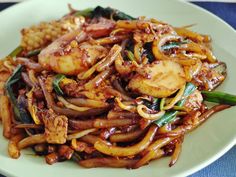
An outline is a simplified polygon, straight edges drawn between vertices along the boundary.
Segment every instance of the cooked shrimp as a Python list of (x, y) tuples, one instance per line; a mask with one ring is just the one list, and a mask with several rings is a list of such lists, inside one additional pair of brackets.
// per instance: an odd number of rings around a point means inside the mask
[(98, 23), (89, 25), (83, 29), (79, 29), (66, 34), (56, 40), (47, 47), (40, 52), (39, 57), (39, 62), (42, 67), (47, 70), (51, 70), (57, 73), (65, 74), (70, 75), (76, 75), (83, 71), (85, 71), (91, 66), (99, 59), (107, 55), (107, 49), (101, 45), (91, 44), (88, 42), (82, 42), (91, 37), (95, 37), (95, 38), (103, 36), (109, 34), (114, 27), (114, 23), (108, 20), (101, 19)]
[(44, 68), (47, 70), (52, 70), (57, 73), (60, 73), (70, 75), (75, 75), (81, 72), (86, 70), (92, 65), (101, 57), (106, 56), (104, 55), (108, 52), (107, 51), (104, 47), (96, 45), (92, 45), (86, 42), (79, 44), (77, 43), (83, 41), (87, 36), (85, 32), (81, 31), (74, 31), (72, 32), (67, 34), (58, 39), (52, 43), (39, 54), (39, 62), (42, 66)]

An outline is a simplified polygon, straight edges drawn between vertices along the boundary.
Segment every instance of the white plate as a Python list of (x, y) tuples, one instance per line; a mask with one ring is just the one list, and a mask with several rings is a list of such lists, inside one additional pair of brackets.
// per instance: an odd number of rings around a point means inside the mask
[[(146, 0), (142, 1), (132, 0), (75, 0), (60, 0), (47, 1), (38, 0), (21, 3), (0, 13), (0, 58), (6, 55), (19, 44), (20, 38), (20, 30), (24, 27), (43, 21), (58, 18), (68, 12), (67, 5), (68, 2), (72, 3), (74, 7), (81, 9), (88, 7), (95, 7), (96, 5), (109, 6), (116, 8), (135, 16), (140, 16), (145, 15), (149, 17), (154, 17), (176, 26), (180, 26), (197, 23), (193, 29), (201, 33), (211, 34), (213, 41), (213, 48), (216, 55), (219, 59), (226, 62), (228, 66), (228, 77), (219, 89), (231, 93), (236, 94), (235, 88), (236, 84), (235, 80), (236, 72), (236, 56), (235, 49), (236, 33), (230, 26), (215, 16), (200, 8), (185, 2), (171, 0), (167, 1), (163, 0)], [(155, 161), (148, 165), (136, 170), (116, 169), (108, 168), (84, 169), (71, 162), (60, 163), (50, 166), (45, 163), (43, 158), (33, 156), (31, 151), (24, 151), (23, 155), (18, 160), (14, 160), (8, 157), (7, 152), (7, 141), (2, 137), (0, 137), (0, 172), (9, 176), (26, 177), (53, 177), (51, 176), (64, 177), (80, 176), (87, 177), (130, 177), (131, 175), (137, 177), (146, 177), (185, 176), (197, 171), (211, 163), (221, 156), (235, 144), (236, 140), (236, 120), (234, 116), (236, 115), (236, 108), (234, 107), (217, 114), (199, 128), (186, 136), (183, 147), (183, 150), (180, 158), (176, 165), (170, 168), (168, 166), (169, 158), (165, 158), (160, 160)]]

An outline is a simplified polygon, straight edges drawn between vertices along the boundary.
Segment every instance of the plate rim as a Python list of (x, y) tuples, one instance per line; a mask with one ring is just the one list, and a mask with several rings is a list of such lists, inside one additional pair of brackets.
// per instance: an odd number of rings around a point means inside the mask
[[(173, 176), (173, 177), (184, 176), (188, 176), (195, 173), (208, 166), (224, 155), (226, 153), (234, 146), (236, 145), (236, 135), (234, 138), (231, 142), (227, 144), (220, 150), (215, 154), (208, 159), (201, 163), (202, 164), (196, 165), (194, 166), (185, 171)], [(172, 0), (180, 3), (185, 4), (192, 7), (193, 8), (203, 12), (208, 15), (209, 15), (214, 18), (221, 22), (226, 28), (235, 34), (236, 34), (236, 29), (235, 29), (229, 24), (221, 18), (209, 11), (199, 6), (188, 1), (180, 0)], [(21, 8), (21, 6), (25, 6), (25, 4), (33, 3), (35, 1), (41, 1), (39, 0), (26, 0), (28, 1), (19, 2), (5, 9), (0, 12), (0, 16), (3, 14), (8, 13), (8, 11), (12, 12), (11, 11), (17, 8)], [(0, 166), (0, 171), (2, 175), (8, 176), (17, 177), (17, 176), (4, 169), (3, 170)], [(3, 126), (1, 125), (0, 125), (1, 127)]]

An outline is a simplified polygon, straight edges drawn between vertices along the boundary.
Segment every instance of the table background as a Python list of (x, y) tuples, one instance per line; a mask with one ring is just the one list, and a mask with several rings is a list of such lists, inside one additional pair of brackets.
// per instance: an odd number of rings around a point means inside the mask
[[(235, 145), (232, 149), (223, 156), (216, 161), (205, 168), (194, 174), (189, 177), (236, 177), (236, 147)], [(213, 13), (221, 18), (229, 24), (235, 29), (236, 29), (236, 0), (230, 0), (226, 1), (218, 0), (209, 0), (206, 2), (203, 0), (199, 0), (197, 1), (193, 1), (191, 2), (206, 9)], [(0, 11), (16, 3), (16, 1), (24, 1), (22, 0), (0, 0)], [(0, 173), (0, 177), (5, 177), (1, 175)]]

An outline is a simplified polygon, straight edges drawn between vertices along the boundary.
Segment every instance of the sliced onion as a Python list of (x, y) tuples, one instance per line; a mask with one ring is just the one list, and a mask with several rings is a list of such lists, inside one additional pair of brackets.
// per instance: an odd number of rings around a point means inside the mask
[(163, 107), (163, 110), (167, 110), (173, 108), (176, 103), (180, 100), (181, 100), (182, 97), (184, 93), (185, 89), (185, 85), (183, 85), (178, 92), (175, 97), (171, 100), (169, 104)]
[(137, 111), (140, 116), (146, 119), (151, 120), (156, 120), (162, 117), (165, 113), (165, 111), (162, 111), (164, 110), (158, 112), (158, 113), (153, 114), (144, 112), (143, 110), (145, 109), (146, 110), (153, 111), (151, 110), (144, 105), (138, 105), (137, 107)]
[(37, 72), (39, 72), (43, 71), (43, 70), (42, 66), (38, 63), (33, 62), (29, 59), (20, 57), (18, 57), (17, 56), (16, 61), (21, 64), (26, 66), (28, 68), (33, 70)]
[(109, 106), (109, 104), (108, 103), (97, 100), (88, 99), (82, 98), (69, 98), (65, 100), (69, 101), (68, 102), (77, 106), (90, 107), (97, 108), (101, 108)]
[(77, 139), (89, 134), (90, 133), (95, 131), (98, 129), (93, 128), (91, 129), (84, 130), (71, 134), (70, 133), (67, 137), (67, 140)]
[(81, 112), (82, 111), (86, 111), (90, 109), (91, 108), (85, 107), (80, 107), (72, 104), (66, 101), (63, 97), (59, 96), (57, 96), (58, 100), (63, 103), (65, 107), (73, 110)]

